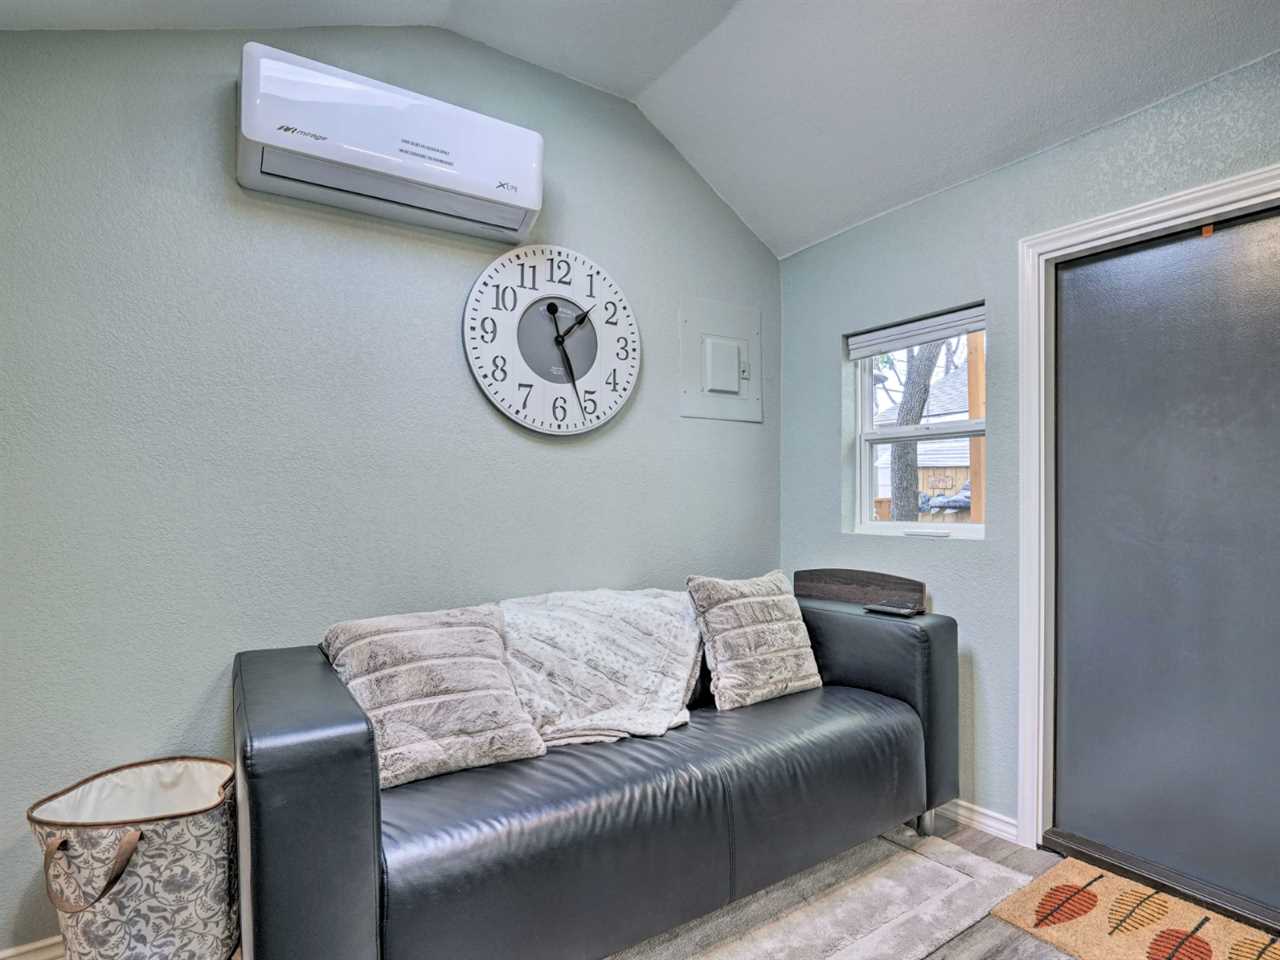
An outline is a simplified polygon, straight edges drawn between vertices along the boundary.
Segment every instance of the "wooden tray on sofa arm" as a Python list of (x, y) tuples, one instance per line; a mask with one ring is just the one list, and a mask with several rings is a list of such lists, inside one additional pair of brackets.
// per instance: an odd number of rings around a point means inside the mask
[(921, 610), (925, 609), (925, 584), (920, 581), (871, 571), (835, 568), (796, 570), (793, 579), (795, 596), (800, 597), (841, 601), (862, 604), (892, 602), (913, 604)]

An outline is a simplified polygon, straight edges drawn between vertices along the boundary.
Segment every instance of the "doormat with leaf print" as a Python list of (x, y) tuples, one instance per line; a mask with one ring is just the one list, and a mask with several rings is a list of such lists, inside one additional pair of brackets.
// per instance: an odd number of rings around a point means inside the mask
[(1185, 901), (1075, 859), (1066, 859), (994, 908), (993, 914), (1081, 960), (1280, 960), (1280, 939)]

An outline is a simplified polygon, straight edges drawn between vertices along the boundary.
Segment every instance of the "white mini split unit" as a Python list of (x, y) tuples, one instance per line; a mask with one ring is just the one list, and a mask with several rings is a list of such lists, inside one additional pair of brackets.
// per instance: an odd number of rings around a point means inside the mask
[(240, 84), (240, 116), (237, 180), (248, 188), (342, 207), (381, 217), (516, 243), (526, 240), (542, 206), (542, 135), (471, 111), (259, 44), (247, 43), (243, 50)]

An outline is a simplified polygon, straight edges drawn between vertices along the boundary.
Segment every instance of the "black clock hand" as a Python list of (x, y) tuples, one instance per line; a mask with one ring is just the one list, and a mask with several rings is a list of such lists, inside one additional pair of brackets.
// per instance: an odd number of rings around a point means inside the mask
[(571, 380), (571, 384), (585, 423), (587, 417), (577, 385), (576, 380), (576, 375), (573, 369), (570, 357), (567, 349), (563, 342), (563, 334), (559, 345), (567, 367)]
[(576, 377), (568, 351), (565, 345), (565, 334), (560, 331), (557, 317), (558, 305), (552, 302), (547, 305), (547, 310), (551, 317), (556, 332), (555, 341), (560, 350), (570, 377), (570, 381), (584, 421), (587, 417), (576, 382)]
[(577, 328), (583, 324), (588, 318), (591, 311), (594, 310), (595, 304), (587, 310), (576, 317), (574, 323), (565, 330), (562, 336), (566, 338)]

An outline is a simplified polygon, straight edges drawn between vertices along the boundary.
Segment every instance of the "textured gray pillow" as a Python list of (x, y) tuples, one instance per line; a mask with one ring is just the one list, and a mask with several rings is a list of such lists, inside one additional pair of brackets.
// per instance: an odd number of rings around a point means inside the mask
[(543, 755), (547, 749), (516, 693), (506, 664), (501, 610), (494, 604), (442, 611), (390, 616), (339, 623), (329, 629), (322, 646), (332, 665), (371, 720), (375, 731), (381, 786), (385, 788), (461, 769)]
[(749, 580), (724, 580), (698, 576), (688, 577), (687, 586), (697, 612), (712, 680), (711, 687), (718, 710), (727, 710), (822, 686), (807, 630), (789, 580), (780, 570)]

